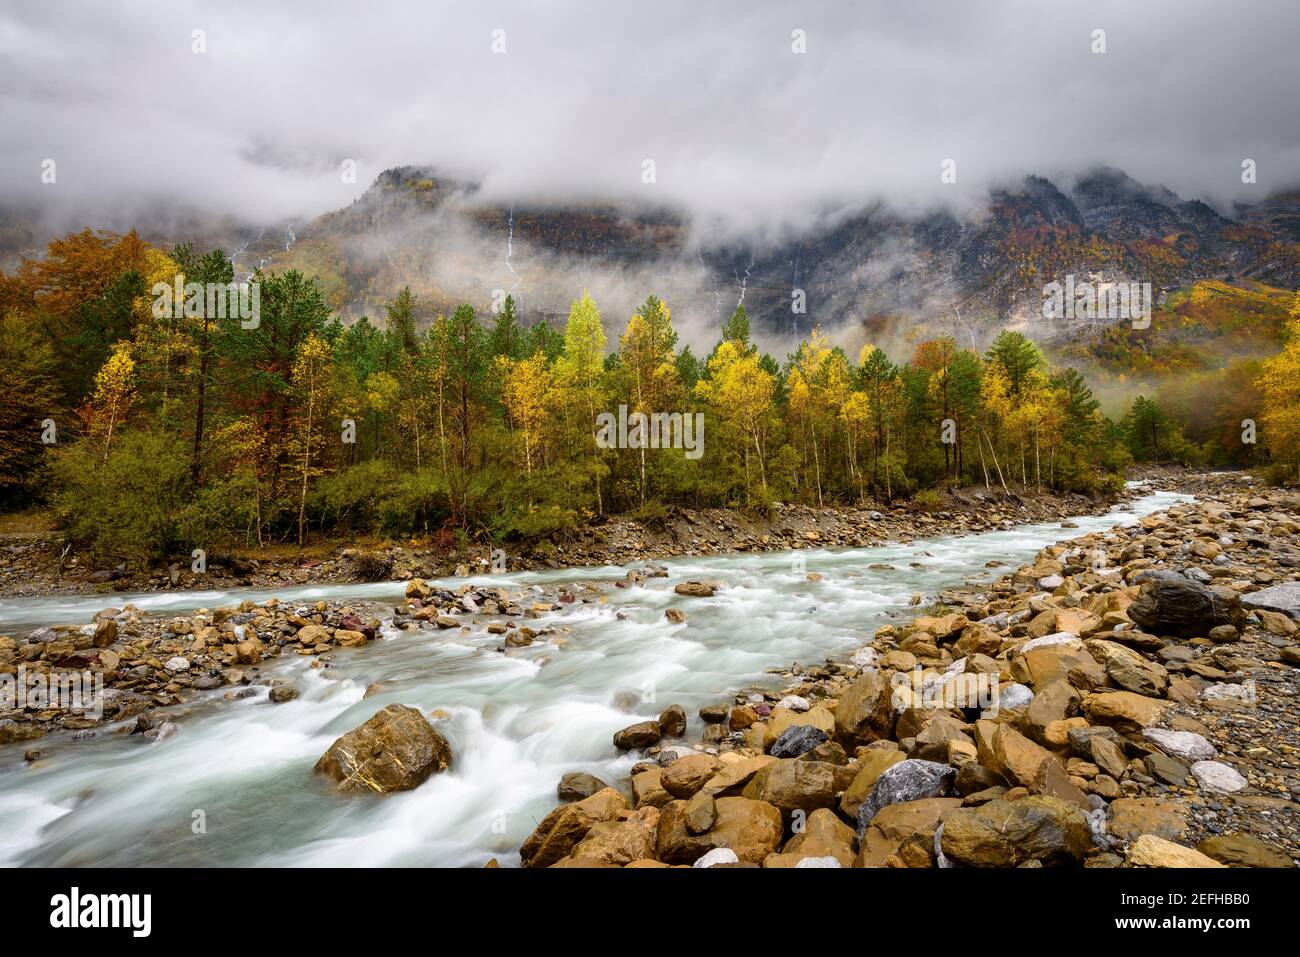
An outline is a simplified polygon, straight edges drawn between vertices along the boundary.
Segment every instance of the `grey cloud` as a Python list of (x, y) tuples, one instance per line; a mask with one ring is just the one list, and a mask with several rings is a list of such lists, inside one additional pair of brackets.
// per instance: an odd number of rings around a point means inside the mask
[[(774, 237), (876, 199), (906, 211), (944, 206), (975, 208), (989, 185), (1029, 173), (1066, 174), (1100, 162), (1220, 206), (1300, 183), (1300, 58), (1295, 56), (1298, 14), (1289, 2), (1100, 2), (1077, 4), (940, 2), (800, 4), (663, 0), (650, 4), (564, 2), (551, 4), (354, 2), (269, 5), (243, 0), (125, 4), (12, 0), (0, 12), (0, 199), (88, 220), (141, 203), (193, 206), (257, 222), (305, 217), (348, 204), (388, 165), (430, 164), (482, 182), (484, 198), (510, 201), (636, 200), (687, 207), (713, 236)], [(940, 185), (938, 164), (948, 157), (958, 162), (958, 184)], [(1259, 162), (1258, 186), (1239, 182), (1243, 158)], [(359, 163), (356, 184), (342, 183), (337, 166), (346, 157)], [(58, 184), (40, 184), (40, 162), (58, 161)], [(1089, 52), (1091, 31), (1106, 30), (1108, 53)], [(807, 54), (791, 53), (793, 29), (807, 31)], [(639, 180), (645, 158), (657, 162), (657, 184)], [(190, 52), (194, 29), (206, 31), (206, 54)], [(505, 30), (506, 54), (490, 51), (495, 29)]]

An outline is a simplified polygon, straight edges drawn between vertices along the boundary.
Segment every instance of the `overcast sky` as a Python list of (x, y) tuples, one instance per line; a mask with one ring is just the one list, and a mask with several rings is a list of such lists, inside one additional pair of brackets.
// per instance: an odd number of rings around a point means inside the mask
[[(297, 3), (101, 0), (5, 0), (0, 16), (0, 198), (90, 210), (105, 201), (124, 208), (144, 197), (195, 204), (264, 221), (315, 214), (350, 202), (385, 166), (430, 163), (481, 181), (504, 202), (598, 196), (683, 204), (705, 219), (742, 226), (804, 223), (815, 212), (881, 197), (899, 206), (970, 203), (992, 182), (1034, 171), (1056, 176), (1103, 161), (1182, 193), (1218, 201), (1254, 198), (1300, 182), (1300, 15), (1294, 2), (968, 0), (818, 3), (742, 2), (444, 2), (383, 0)], [(1258, 185), (1241, 184), (1242, 159), (1258, 161)], [(940, 163), (956, 160), (957, 184), (940, 184)], [(57, 162), (57, 183), (41, 184), (41, 160)], [(340, 163), (356, 160), (356, 184), (342, 183)], [(644, 159), (655, 160), (657, 183), (642, 183)], [(1096, 29), (1105, 30), (1106, 54), (1091, 53)], [(806, 32), (806, 54), (792, 52), (794, 30)], [(193, 53), (193, 30), (205, 30), (206, 53)], [(492, 52), (495, 30), (504, 31), (505, 53)]]

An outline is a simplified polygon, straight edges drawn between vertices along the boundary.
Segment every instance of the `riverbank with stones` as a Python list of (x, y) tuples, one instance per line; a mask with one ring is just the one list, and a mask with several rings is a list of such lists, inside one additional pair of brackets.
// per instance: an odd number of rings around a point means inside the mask
[(89, 624), (40, 628), (21, 638), (0, 634), (0, 673), (13, 682), (21, 675), (32, 690), (80, 675), (87, 690), (102, 681), (102, 696), (97, 703), (90, 694), (54, 705), (34, 690), (25, 695), (24, 707), (0, 708), (0, 745), (26, 743), (29, 762), (42, 758), (41, 738), (61, 732), (78, 741), (106, 734), (140, 735), (142, 742), (166, 738), (182, 729), (197, 704), (214, 699), (238, 700), (261, 696), (274, 705), (295, 699), (299, 690), (276, 673), (275, 660), (288, 655), (311, 657), (311, 667), (329, 669), (337, 657), (411, 630), (480, 631), (500, 637), (499, 652), (541, 641), (563, 643), (562, 629), (530, 627), (527, 622), (576, 602), (589, 586), (493, 588), (464, 585), (452, 592), (415, 579), (407, 584), (405, 600), (396, 605), (373, 602), (283, 602), (273, 597), (260, 605), (251, 601), (172, 617), (149, 615), (131, 605), (103, 608)]
[[(902, 627), (884, 626), (848, 661), (787, 670), (782, 690), (744, 690), (701, 710), (695, 723), (678, 706), (615, 734), (610, 747), (643, 754), (627, 782), (605, 782), (579, 771), (565, 776), (556, 789), (561, 801), (519, 849), (527, 867), (1241, 867), (1293, 867), (1300, 856), (1300, 494), (1280, 490), (1236, 491), (1231, 476), (1204, 479), (1199, 500), (1121, 527), (1046, 548), (1030, 563), (982, 589), (944, 593), (944, 605)], [(681, 610), (719, 585), (687, 582), (678, 588)], [(997, 683), (996, 702), (979, 702), (967, 692), (982, 680)]]
[[(676, 557), (816, 547), (864, 547), (942, 534), (969, 534), (1102, 512), (1135, 495), (1132, 491), (1107, 497), (980, 488), (945, 490), (926, 508), (913, 501), (860, 507), (781, 505), (764, 514), (747, 510), (670, 508), (660, 521), (645, 523), (626, 516), (599, 516), (567, 534), (517, 546), (505, 545), (494, 569), (491, 545), (476, 546), (463, 553), (433, 544), (315, 545), (305, 557), (289, 559), (255, 551), (243, 555), (215, 551), (205, 556), (203, 572), (195, 572), (190, 558), (142, 572), (121, 564), (98, 568), (51, 534), (0, 539), (0, 597), (11, 598), (69, 595), (253, 587), (267, 589), (308, 585), (442, 578), (498, 571), (520, 571), (608, 565), (621, 566)], [(1162, 487), (1184, 492), (1226, 479), (1179, 469), (1146, 469), (1133, 476), (1158, 479)]]

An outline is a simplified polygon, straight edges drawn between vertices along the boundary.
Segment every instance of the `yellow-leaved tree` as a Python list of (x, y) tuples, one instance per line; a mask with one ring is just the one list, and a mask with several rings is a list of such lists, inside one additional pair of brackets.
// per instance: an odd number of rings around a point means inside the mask
[(1300, 479), (1300, 292), (1297, 292), (1286, 329), (1286, 342), (1281, 352), (1263, 362), (1262, 372), (1256, 383), (1263, 393), (1263, 408), (1261, 419), (1265, 441), (1275, 461), (1295, 464)]
[(112, 443), (132, 409), (136, 398), (135, 365), (129, 345), (124, 342), (115, 345), (109, 357), (95, 375), (93, 392), (89, 401), (80, 413), (86, 426), (88, 438), (97, 449), (101, 462), (107, 462)]

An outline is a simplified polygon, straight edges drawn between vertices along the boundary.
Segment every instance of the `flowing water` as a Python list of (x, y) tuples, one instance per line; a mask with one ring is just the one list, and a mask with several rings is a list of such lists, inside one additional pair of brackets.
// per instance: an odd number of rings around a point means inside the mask
[[(302, 693), (294, 702), (271, 704), (264, 693), (234, 702), (215, 691), (174, 717), (180, 731), (161, 742), (102, 731), (86, 740), (51, 735), (37, 742), (47, 756), (27, 767), (21, 744), (0, 748), (0, 863), (7, 865), (480, 866), (492, 857), (512, 865), (523, 840), (555, 803), (555, 785), (565, 772), (584, 769), (613, 784), (622, 780), (638, 757), (615, 752), (610, 737), (617, 730), (680, 702), (690, 717), (689, 739), (698, 740), (698, 708), (742, 688), (776, 686), (767, 669), (849, 656), (882, 624), (908, 616), (913, 593), (934, 594), (965, 581), (987, 581), (1006, 569), (985, 569), (986, 561), (1021, 565), (1047, 544), (1125, 523), (1188, 498), (1156, 491), (1104, 515), (1078, 518), (1075, 530), (1051, 523), (954, 538), (922, 539), (876, 547), (700, 557), (665, 562), (671, 575), (635, 587), (607, 589), (608, 601), (569, 605), (529, 625), (568, 628), (563, 646), (547, 639), (502, 655), (499, 637), (482, 631), (394, 631), (361, 650), (339, 652), (330, 669), (310, 669), (310, 658), (288, 655), (271, 661), (265, 671), (293, 681)], [(394, 701), (451, 715), (437, 725), (453, 747), (453, 767), (412, 791), (382, 796), (337, 793), (311, 767), (335, 738)], [(153, 612), (179, 612), (278, 595), (282, 601), (401, 599), (401, 583), (114, 596)], [(0, 623), (86, 622), (106, 601), (101, 595), (0, 601)], [(623, 577), (623, 568), (481, 576), (471, 582), (514, 586)], [(674, 596), (672, 585), (693, 578), (720, 579), (730, 585), (707, 600)], [(689, 612), (687, 623), (671, 625), (662, 614), (670, 603)], [(362, 701), (365, 688), (377, 680), (384, 688)], [(894, 570), (869, 570), (872, 563), (890, 563)]]

